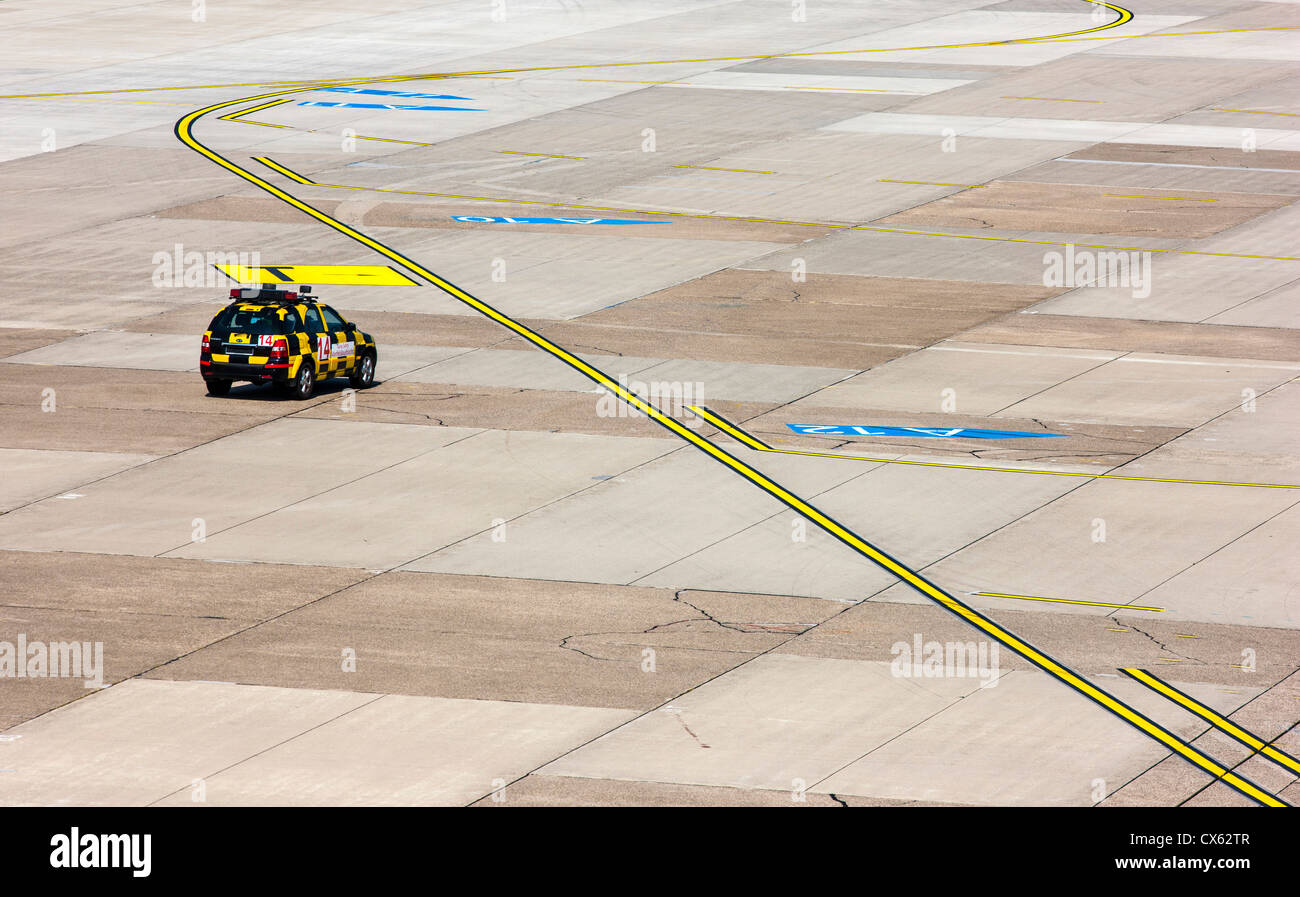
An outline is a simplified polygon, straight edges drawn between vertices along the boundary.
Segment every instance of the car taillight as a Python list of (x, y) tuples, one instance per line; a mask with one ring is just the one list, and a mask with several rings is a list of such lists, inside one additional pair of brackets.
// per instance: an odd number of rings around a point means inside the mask
[(210, 350), (210, 342), (209, 335), (205, 333), (202, 338), (201, 349), (202, 353), (208, 353)]
[(287, 359), (287, 342), (285, 338), (281, 337), (277, 337), (273, 342), (270, 354), (271, 359)]

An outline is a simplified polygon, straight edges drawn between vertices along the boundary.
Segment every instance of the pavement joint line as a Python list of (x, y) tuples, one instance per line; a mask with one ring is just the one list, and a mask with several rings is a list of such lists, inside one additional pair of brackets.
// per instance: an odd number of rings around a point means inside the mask
[(1069, 471), (1057, 471), (1034, 468), (1001, 467), (945, 462), (873, 457), (775, 448), (704, 406), (685, 406), (693, 413), (753, 450), (803, 456), (876, 463), (888, 463), (931, 467), (1039, 475), (1047, 475), (1094, 479), (1112, 479), (1194, 485), (1225, 486), (1260, 488), (1300, 489), (1300, 484), (1280, 484), (1153, 477), (1104, 473), (1093, 473)]
[(1127, 610), (1136, 610), (1158, 612), (1165, 612), (1165, 608), (1143, 606), (1056, 598), (981, 591), (972, 593), (979, 596), (1059, 603), (1104, 607)]
[[(190, 112), (175, 123), (175, 135), (189, 148), (283, 202), (397, 263), (486, 317), (511, 330), (611, 392), (626, 403), (797, 512), (865, 558), (889, 572), (955, 616), (973, 625), (1040, 669), (1250, 799), (1265, 806), (1285, 807), (1289, 804), (1222, 765), (1186, 741), (1040, 651), (897, 560), (751, 466), (659, 410), (617, 380), (394, 249), (337, 220), (234, 163), (197, 140), (192, 133), (194, 123), (207, 114), (233, 105), (301, 91), (302, 87), (268, 94), (215, 103)], [(1121, 14), (1117, 20), (1078, 33), (1105, 29), (1132, 20), (1132, 12), (1100, 0), (1093, 1)]]
[(1136, 668), (1120, 668), (1121, 672), (1186, 709), (1228, 736), (1277, 764), (1295, 773), (1300, 773), (1300, 760), (1277, 748), (1203, 704), (1148, 671)]

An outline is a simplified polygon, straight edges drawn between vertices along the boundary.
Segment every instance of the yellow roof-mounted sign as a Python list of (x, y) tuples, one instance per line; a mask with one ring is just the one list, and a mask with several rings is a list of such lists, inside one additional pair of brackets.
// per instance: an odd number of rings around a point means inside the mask
[(294, 284), (404, 286), (418, 286), (417, 282), (391, 266), (365, 265), (275, 265), (250, 266), (235, 264), (219, 264), (213, 266), (237, 282), (243, 284)]

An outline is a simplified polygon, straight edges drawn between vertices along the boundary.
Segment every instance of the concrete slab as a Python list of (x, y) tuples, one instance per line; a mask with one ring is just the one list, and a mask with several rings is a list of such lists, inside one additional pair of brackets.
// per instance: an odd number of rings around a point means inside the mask
[[(617, 710), (508, 702), (463, 701), (390, 695), (380, 698), (206, 779), (208, 805), (271, 806), (289, 803), (314, 806), (457, 805), (475, 801), (547, 760), (626, 720), (632, 714)], [(189, 792), (171, 794), (162, 805), (193, 806)]]
[(1206, 319), (1209, 323), (1229, 325), (1241, 325), (1255, 327), (1277, 327), (1300, 328), (1300, 313), (1297, 309), (1297, 299), (1300, 295), (1300, 281), (1293, 281), (1283, 286), (1270, 290)]
[[(1300, 336), (1286, 326), (1242, 325), (1240, 319), (1231, 322), (1232, 312), (1227, 312), (1201, 324), (1055, 315), (1036, 311), (1032, 314), (1012, 314), (964, 332), (962, 337), (973, 342), (1116, 350), (1165, 354), (1243, 358), (1286, 362), (1300, 356)], [(1273, 292), (1280, 310), (1286, 288)], [(1257, 306), (1257, 312), (1241, 315), (1262, 318), (1265, 311)], [(1294, 318), (1300, 325), (1300, 314)]]
[(541, 768), (539, 774), (782, 790), (809, 788), (838, 769), (970, 694), (979, 680), (949, 678), (920, 681), (892, 676), (888, 664), (834, 660), (767, 654)]
[[(601, 478), (621, 475), (677, 448), (664, 440), (612, 438), (576, 434), (488, 431), (324, 421), (311, 421), (319, 428), (340, 431), (363, 430), (399, 434), (404, 441), (424, 444), (427, 448), (390, 464), (357, 466), (347, 477), (331, 481), (318, 476), (316, 490), (229, 520), (229, 526), (211, 526), (205, 543), (174, 544), (169, 556), (274, 562), (288, 549), (298, 562), (385, 569), (408, 562), (478, 534), (500, 554), (502, 536), (513, 542), (518, 528), (513, 519), (595, 486)], [(327, 533), (305, 524), (313, 520), (347, 520), (347, 524)], [(284, 540), (288, 532), (302, 533), (290, 549)]]
[(182, 791), (188, 796), (193, 783), (374, 700), (374, 695), (264, 688), (217, 683), (167, 683), (133, 679), (11, 729), (7, 734), (22, 736), (5, 744), (5, 765), (13, 770), (0, 780), (0, 801), (7, 805), (142, 806)]
[(1300, 363), (1271, 362), (1141, 353), (1132, 353), (1086, 371), (1071, 380), (1046, 389), (995, 413), (1002, 416), (1177, 426), (1196, 426), (1241, 406), (1251, 398), (1300, 374)]
[(1119, 353), (1105, 351), (998, 346), (946, 341), (864, 373), (801, 401), (797, 407), (810, 409), (828, 406), (923, 412), (957, 412), (969, 414), (993, 414), (1014, 406), (1019, 401), (1113, 360)]
[(1209, 236), (1292, 202), (1293, 196), (1273, 196), (1250, 193), (1214, 194), (1193, 190), (1170, 193), (1163, 191), (1142, 191), (1136, 194), (1122, 187), (1036, 184), (1023, 181), (995, 181), (978, 190), (967, 190), (878, 221), (883, 225), (922, 227), (968, 227), (975, 222), (984, 228), (1145, 236), (1198, 238)]
[[(823, 602), (799, 598), (664, 590), (582, 583), (390, 572), (191, 653), (149, 674), (157, 678), (219, 681), (234, 676), (249, 684), (424, 695), (453, 698), (553, 703), (648, 710), (793, 637), (837, 610)], [(353, 651), (355, 666), (344, 669), (343, 651)]]
[[(1095, 794), (1140, 774), (1167, 753), (1160, 745), (1109, 713), (1065, 692), (1064, 686), (1042, 673), (1011, 671), (998, 680), (996, 687), (980, 689), (815, 785), (820, 793), (851, 793), (898, 799), (912, 799), (1006, 806), (1089, 806), (1096, 802)], [(1113, 679), (1096, 682), (1103, 688), (1140, 707), (1164, 724), (1179, 711), (1157, 705), (1139, 684)], [(1212, 689), (1192, 687), (1193, 696), (1222, 711), (1234, 709), (1246, 696), (1228, 696)], [(1194, 719), (1184, 715), (1174, 730), (1186, 737), (1201, 729)], [(1072, 697), (1072, 720), (1063, 725), (1060, 704)]]
[[(72, 550), (154, 555), (189, 544), (196, 537), (208, 538), (217, 532), (468, 436), (476, 431), (313, 420), (282, 420), (99, 481), (76, 500), (49, 499), (0, 517), (0, 543), (6, 548), (30, 550)], [(313, 534), (318, 526), (299, 520), (294, 530)], [(271, 561), (287, 560), (282, 550)]]
[[(1180, 592), (1159, 605), (1148, 600), (1149, 592), (1290, 507), (1296, 501), (1290, 490), (1277, 490), (1111, 481), (1094, 481), (934, 565), (927, 573), (946, 588), (970, 595), (980, 591), (1081, 601), (1163, 607), (1185, 619), (1234, 623), (1233, 617), (1212, 616), (1222, 609), (1215, 593)], [(1044, 614), (1069, 613), (1108, 614), (1116, 611), (1101, 607), (974, 597), (968, 599), (978, 607), (1017, 608), (1031, 605)], [(894, 589), (881, 599), (916, 601), (915, 593)], [(1177, 518), (1169, 516), (1165, 502), (1178, 500)], [(1139, 616), (1163, 617), (1161, 613), (1145, 612)], [(1285, 625), (1286, 621), (1272, 618), (1270, 625)]]
[[(5, 776), (3, 799), (6, 804), (83, 804), (262, 805), (286, 801), (309, 804), (466, 803), (492, 791), (494, 778), (508, 780), (629, 718), (625, 711), (242, 686), (226, 683), (187, 683), (132, 680), (10, 731), (23, 737), (6, 746), (6, 758), (15, 771)], [(53, 757), (49, 744), (66, 746)]]
[[(919, 569), (986, 536), (1077, 487), (1077, 481), (1056, 477), (1020, 477), (999, 473), (842, 463), (863, 472), (813, 499), (817, 507), (902, 561)], [(895, 577), (847, 549), (835, 539), (786, 510), (634, 581), (638, 584), (674, 588), (720, 589), (800, 595), (851, 603), (861, 601), (897, 582)]]
[(198, 373), (198, 357), (196, 337), (175, 335), (161, 335), (112, 331), (99, 331), (71, 338), (58, 343), (1, 359), (6, 363), (111, 367), (193, 372)]
[[(407, 564), (403, 569), (436, 572), (486, 574), (627, 584), (769, 517), (780, 507), (771, 497), (746, 487), (742, 480), (700, 454), (679, 452), (605, 481), (566, 500), (539, 509), (511, 523), (504, 539), (495, 541), (488, 531)], [(850, 465), (785, 458), (770, 466), (790, 488), (808, 487), (815, 493), (862, 473)], [(771, 593), (780, 589), (759, 589)]]
[[(0, 448), (0, 461), (7, 473), (0, 491), (0, 511), (7, 511), (50, 496), (80, 486), (94, 482), (129, 468), (148, 462), (159, 456), (139, 453), (80, 451), (54, 451), (48, 450)], [(76, 501), (74, 497), (59, 500)]]

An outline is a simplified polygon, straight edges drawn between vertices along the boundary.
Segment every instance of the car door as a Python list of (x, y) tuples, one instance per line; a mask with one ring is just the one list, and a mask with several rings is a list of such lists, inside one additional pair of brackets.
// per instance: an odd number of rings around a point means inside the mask
[(353, 328), (331, 307), (324, 305), (320, 306), (325, 326), (332, 338), (331, 358), (337, 365), (336, 372), (352, 371), (355, 366), (357, 358), (356, 349), (356, 335)]
[(304, 320), (308, 336), (313, 348), (317, 371), (320, 376), (328, 376), (331, 371), (332, 340), (321, 314), (319, 306), (314, 303), (305, 303), (304, 308)]

